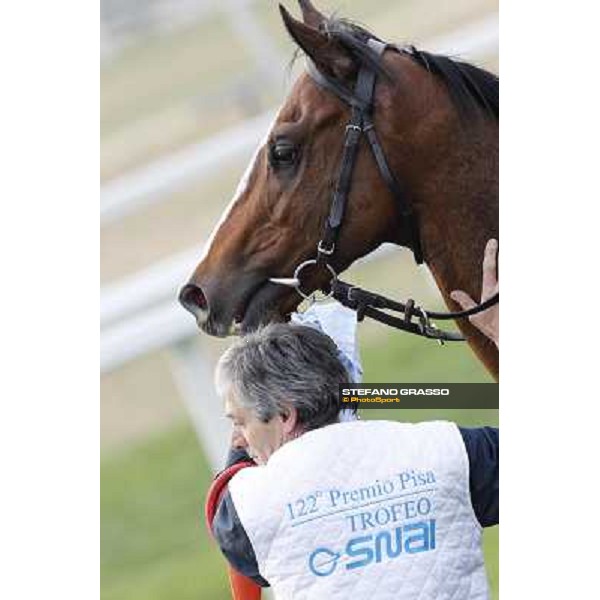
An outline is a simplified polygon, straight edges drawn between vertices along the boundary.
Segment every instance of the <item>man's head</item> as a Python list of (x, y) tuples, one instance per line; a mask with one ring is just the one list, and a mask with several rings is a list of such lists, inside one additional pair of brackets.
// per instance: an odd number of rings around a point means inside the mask
[(284, 324), (271, 324), (241, 338), (223, 354), (217, 366), (216, 383), (218, 394), (224, 398), (226, 414), (233, 420), (236, 444), (245, 448), (257, 462), (264, 464), (281, 445), (307, 431), (337, 422), (340, 408), (339, 385), (349, 381), (348, 374), (338, 357), (338, 351), (334, 342), (326, 335), (307, 326)]

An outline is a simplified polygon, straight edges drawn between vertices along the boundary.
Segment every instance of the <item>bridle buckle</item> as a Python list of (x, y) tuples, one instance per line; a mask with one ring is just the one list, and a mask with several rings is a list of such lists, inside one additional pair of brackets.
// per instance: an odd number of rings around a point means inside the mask
[(318, 253), (327, 256), (331, 256), (335, 251), (335, 242), (332, 242), (331, 247), (326, 249), (323, 245), (323, 240), (320, 240), (317, 246), (317, 249)]
[(355, 131), (359, 133), (362, 133), (363, 129), (361, 126), (351, 123), (346, 126), (346, 131), (351, 130), (351, 131)]

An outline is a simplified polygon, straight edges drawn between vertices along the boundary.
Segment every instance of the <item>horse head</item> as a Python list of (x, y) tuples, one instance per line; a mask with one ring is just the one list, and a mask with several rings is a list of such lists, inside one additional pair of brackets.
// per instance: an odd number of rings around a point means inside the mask
[[(180, 301), (195, 317), (200, 329), (217, 337), (250, 330), (266, 322), (286, 319), (302, 299), (295, 290), (272, 282), (271, 278), (290, 278), (298, 265), (315, 257), (330, 210), (331, 200), (339, 173), (346, 127), (351, 117), (351, 108), (334, 94), (320, 86), (306, 71), (298, 78), (250, 162), (229, 205), (206, 244), (204, 253), (188, 283), (181, 290)], [(413, 58), (401, 52), (386, 52), (381, 58), (371, 51), (366, 41), (373, 36), (363, 29), (342, 20), (325, 18), (308, 0), (299, 0), (304, 20), (296, 20), (280, 5), (283, 22), (293, 40), (321, 74), (346, 89), (353, 89), (361, 67), (366, 64), (378, 74), (372, 118), (390, 166), (410, 192), (411, 205), (423, 229), (431, 225), (420, 214), (425, 197), (439, 194), (440, 174), (449, 167), (448, 158), (463, 135), (457, 110), (443, 84)], [(385, 241), (408, 246), (402, 214), (381, 175), (372, 153), (363, 141), (358, 148), (343, 225), (328, 264), (338, 274), (360, 257), (370, 253)], [(302, 288), (307, 291), (326, 287), (331, 278), (330, 269), (316, 266), (303, 272)]]

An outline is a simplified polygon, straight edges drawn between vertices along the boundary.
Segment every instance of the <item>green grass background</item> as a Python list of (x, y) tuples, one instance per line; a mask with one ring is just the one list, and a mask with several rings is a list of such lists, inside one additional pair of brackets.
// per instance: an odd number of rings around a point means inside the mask
[[(107, 600), (179, 600), (196, 599), (225, 600), (229, 598), (224, 559), (208, 536), (199, 515), (211, 474), (191, 427), (181, 425), (166, 433), (157, 435), (137, 446), (106, 457), (102, 462), (101, 511), (101, 567), (102, 599)], [(491, 379), (463, 344), (450, 344), (441, 348), (437, 344), (382, 330), (379, 336), (370, 335), (363, 347), (365, 381), (438, 381), (485, 382)], [(410, 421), (445, 418), (466, 425), (498, 424), (498, 410), (370, 410), (363, 410), (363, 418), (400, 419)], [(487, 568), (494, 598), (498, 598), (498, 527), (485, 530), (484, 545)]]

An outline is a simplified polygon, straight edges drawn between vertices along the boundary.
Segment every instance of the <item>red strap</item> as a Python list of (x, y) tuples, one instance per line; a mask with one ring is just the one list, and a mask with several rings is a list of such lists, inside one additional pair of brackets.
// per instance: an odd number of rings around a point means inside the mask
[(261, 600), (261, 587), (251, 579), (241, 574), (230, 566), (229, 567), (229, 577), (232, 596), (232, 600)]
[[(207, 529), (212, 533), (212, 524), (217, 508), (229, 482), (234, 475), (239, 471), (244, 468), (256, 466), (254, 462), (244, 461), (230, 466), (219, 474), (212, 483), (209, 489), (205, 506), (205, 517)], [(228, 569), (232, 596), (233, 600), (261, 600), (261, 587), (251, 579), (243, 575), (230, 566)]]
[(205, 505), (205, 520), (207, 528), (212, 535), (212, 523), (219, 503), (225, 491), (227, 485), (233, 476), (242, 469), (248, 467), (255, 466), (255, 463), (248, 461), (243, 461), (235, 464), (227, 468), (217, 475), (213, 481), (209, 489)]

